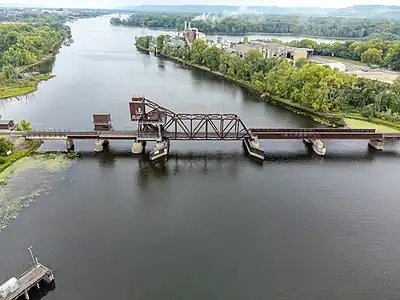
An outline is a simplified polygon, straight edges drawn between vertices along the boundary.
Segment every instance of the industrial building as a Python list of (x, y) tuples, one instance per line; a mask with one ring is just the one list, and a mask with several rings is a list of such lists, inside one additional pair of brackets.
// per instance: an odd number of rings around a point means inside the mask
[(301, 59), (310, 59), (313, 54), (313, 49), (305, 48), (298, 48), (280, 44), (278, 43), (271, 43), (259, 41), (251, 41), (247, 44), (240, 43), (236, 44), (233, 51), (234, 52), (241, 56), (245, 55), (249, 50), (256, 49), (260, 51), (265, 55), (263, 56), (269, 58), (274, 57), (284, 57), (295, 61)]
[(192, 29), (190, 22), (186, 22), (185, 20), (184, 34), (188, 41), (191, 43), (196, 39), (200, 39), (205, 40), (205, 34), (199, 31), (198, 28), (193, 27)]

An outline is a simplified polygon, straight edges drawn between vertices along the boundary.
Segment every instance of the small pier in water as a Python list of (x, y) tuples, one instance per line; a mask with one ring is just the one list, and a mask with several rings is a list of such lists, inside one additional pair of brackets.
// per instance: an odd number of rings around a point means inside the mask
[(54, 289), (55, 284), (53, 272), (47, 267), (42, 264), (38, 261), (37, 257), (34, 257), (30, 246), (29, 250), (33, 261), (33, 265), (21, 275), (17, 278), (13, 277), (6, 282), (0, 286), (0, 300), (14, 300), (22, 298), (31, 299), (32, 290), (35, 289), (40, 291), (43, 287), (46, 291)]

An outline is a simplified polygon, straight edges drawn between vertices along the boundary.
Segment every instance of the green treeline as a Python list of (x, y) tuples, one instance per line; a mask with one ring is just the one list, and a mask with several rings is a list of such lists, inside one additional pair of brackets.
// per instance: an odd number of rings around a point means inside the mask
[[(292, 30), (288, 32), (281, 32), (279, 28), (289, 22), (295, 20), (299, 20), (304, 17), (278, 16), (259, 16), (253, 15), (244, 19), (241, 17), (233, 18), (238, 25), (228, 25), (224, 28), (213, 25), (213, 33), (231, 33), (231, 28), (245, 28), (251, 22), (256, 22), (257, 18), (264, 18), (266, 23), (262, 23), (264, 30), (258, 32), (273, 33), (286, 33), (322, 36), (327, 37), (331, 36), (344, 37), (367, 37), (360, 41), (352, 41), (329, 43), (318, 43), (312, 40), (307, 39), (299, 41), (294, 41), (285, 44), (297, 47), (304, 47), (314, 49), (315, 55), (332, 56), (359, 61), (363, 62), (370, 65), (378, 65), (389, 69), (400, 70), (400, 41), (394, 39), (396, 38), (400, 39), (400, 21), (357, 19), (330, 18), (310, 17), (306, 23), (308, 29), (301, 27), (302, 29)], [(111, 19), (111, 24), (119, 24), (129, 26), (139, 26), (171, 28), (183, 29), (184, 21), (197, 18), (195, 14), (153, 13), (134, 13), (129, 19), (123, 20), (116, 18)], [(206, 29), (212, 22), (205, 27), (205, 21), (191, 21), (192, 25), (197, 27), (202, 31), (209, 33)], [(353, 35), (357, 32), (361, 32), (363, 27), (364, 33), (359, 35)], [(337, 34), (336, 28), (340, 28), (341, 34)], [(248, 32), (242, 30), (237, 34), (244, 34)], [(221, 22), (230, 22), (228, 17)], [(273, 40), (284, 45), (284, 42), (277, 40)], [(276, 20), (287, 20), (280, 22)], [(364, 27), (364, 23), (369, 25)]]
[(155, 28), (176, 29), (182, 30), (184, 26), (184, 21), (190, 21), (192, 26), (197, 28), (206, 34), (217, 34), (240, 35), (251, 33), (263, 33), (284, 34), (326, 37), (355, 38), (359, 39), (371, 36), (385, 37), (385, 39), (400, 39), (400, 21), (358, 18), (324, 17), (288, 16), (277, 16), (264, 14), (258, 15), (257, 14), (245, 15), (228, 16), (221, 14), (212, 14), (204, 18), (198, 14), (188, 13), (134, 12), (128, 19), (112, 18), (111, 23), (116, 25), (133, 26), (139, 26)]
[[(74, 10), (66, 14), (57, 14), (43, 13), (40, 11), (28, 11), (24, 9), (13, 9), (13, 13), (0, 13), (0, 22), (23, 22), (30, 23), (43, 24), (47, 22), (49, 18), (51, 18), (60, 22), (63, 23), (77, 19), (95, 17), (103, 15), (110, 12), (102, 11), (86, 11)], [(64, 9), (56, 9), (55, 10), (61, 11)]]
[[(356, 41), (337, 42), (329, 44), (327, 43), (318, 43), (312, 40), (306, 39), (298, 41), (293, 41), (286, 43), (288, 45), (296, 47), (304, 47), (314, 49), (314, 55), (333, 56), (353, 60), (360, 61), (369, 65), (377, 65), (394, 70), (400, 70), (400, 41), (392, 41), (375, 38), (367, 38), (360, 42)], [(284, 42), (277, 40), (273, 41), (283, 44), (285, 44)]]
[(48, 14), (43, 14), (32, 23), (6, 23), (0, 24), (0, 71), (0, 98), (21, 94), (25, 94), (29, 91), (36, 89), (37, 80), (49, 79), (49, 76), (40, 75), (36, 77), (23, 75), (23, 67), (36, 63), (44, 59), (55, 55), (60, 47), (64, 39), (69, 38), (71, 34), (70, 28), (61, 23), (56, 16)]
[(400, 80), (392, 85), (387, 83), (376, 81), (342, 73), (335, 69), (304, 60), (299, 60), (296, 65), (284, 58), (264, 58), (259, 50), (251, 50), (242, 58), (228, 53), (201, 40), (195, 40), (192, 44), (190, 49), (183, 47), (167, 47), (165, 41), (166, 37), (162, 34), (154, 41), (149, 37), (141, 37), (136, 39), (136, 45), (146, 48), (151, 44), (155, 43), (158, 49), (168, 56), (177, 57), (219, 72), (234, 79), (245, 81), (262, 93), (266, 93), (271, 96), (289, 100), (302, 106), (321, 112), (357, 112), (366, 117), (376, 117), (390, 121), (400, 121)]

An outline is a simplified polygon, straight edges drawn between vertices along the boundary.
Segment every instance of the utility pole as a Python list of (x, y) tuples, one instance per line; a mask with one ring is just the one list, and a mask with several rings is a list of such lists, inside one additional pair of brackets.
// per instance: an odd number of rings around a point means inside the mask
[(35, 266), (36, 265), (38, 264), (38, 260), (36, 259), (35, 258), (32, 251), (32, 246), (28, 247), (28, 249), (30, 253), (32, 260)]

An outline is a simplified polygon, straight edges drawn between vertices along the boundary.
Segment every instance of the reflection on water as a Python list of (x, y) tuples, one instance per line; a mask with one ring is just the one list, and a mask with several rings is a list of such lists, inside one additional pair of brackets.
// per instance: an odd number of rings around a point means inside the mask
[(292, 165), (297, 165), (301, 164), (308, 165), (348, 164), (352, 165), (362, 162), (372, 162), (379, 158), (395, 158), (399, 157), (399, 153), (395, 150), (391, 151), (378, 152), (372, 149), (368, 148), (366, 150), (354, 151), (346, 153), (335, 153), (331, 154), (328, 152), (326, 156), (322, 157), (315, 154), (310, 146), (307, 152), (301, 153), (279, 152), (269, 153), (265, 153), (265, 161), (261, 162), (252, 160), (241, 151), (228, 153), (222, 152), (170, 152), (169, 156), (163, 159), (153, 162), (149, 161), (147, 155), (133, 156), (130, 151), (119, 151), (107, 149), (108, 150), (100, 153), (88, 152), (83, 152), (79, 155), (84, 159), (97, 159), (101, 167), (108, 168), (114, 168), (120, 158), (130, 159), (138, 164), (133, 164), (132, 168), (136, 168), (137, 176), (137, 184), (142, 190), (146, 190), (153, 183), (157, 181), (162, 181), (169, 177), (180, 176), (188, 176), (192, 173), (207, 175), (211, 174), (233, 179), (237, 177), (243, 164), (251, 164), (253, 168), (268, 168), (272, 165), (279, 165), (283, 164)]

